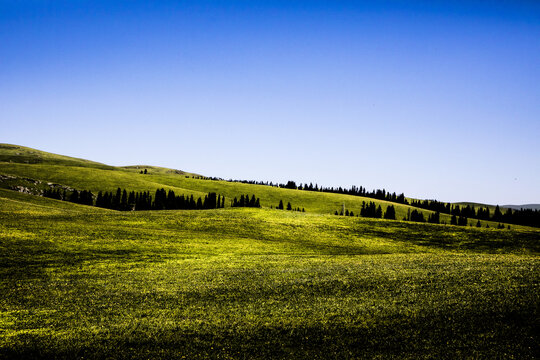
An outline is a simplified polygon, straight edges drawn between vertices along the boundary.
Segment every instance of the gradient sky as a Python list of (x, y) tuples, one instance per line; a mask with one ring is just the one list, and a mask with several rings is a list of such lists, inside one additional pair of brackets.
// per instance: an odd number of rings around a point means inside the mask
[(225, 178), (277, 181), (317, 182), (326, 186), (359, 185), (404, 193), (410, 197), (506, 204), (540, 203), (540, 2), (532, 1), (152, 1), (0, 1), (0, 141), (116, 165), (149, 164), (170, 167)]

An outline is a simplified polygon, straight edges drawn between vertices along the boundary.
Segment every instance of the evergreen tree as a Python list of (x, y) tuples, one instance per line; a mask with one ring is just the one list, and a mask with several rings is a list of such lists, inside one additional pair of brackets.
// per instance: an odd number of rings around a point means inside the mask
[(278, 206), (278, 209), (283, 210), (284, 209), (283, 202), (281, 199)]
[(122, 193), (120, 207), (120, 209), (124, 211), (128, 210), (128, 195), (126, 190), (124, 189)]
[(292, 210), (292, 207), (290, 202), (288, 202), (287, 206), (287, 210)]
[(103, 200), (103, 195), (101, 191), (99, 191), (97, 197), (96, 201), (96, 205), (94, 206), (99, 207), (104, 207)]
[(387, 205), (386, 211), (384, 214), (384, 218), (387, 219), (395, 220), (396, 218), (395, 209), (393, 205), (389, 205), (388, 207)]
[(428, 223), (432, 223), (437, 224), (440, 222), (440, 214), (437, 210), (437, 212), (433, 213), (428, 216)]
[(122, 191), (120, 188), (117, 188), (116, 195), (113, 197), (112, 202), (112, 208), (116, 210), (120, 210), (121, 197)]
[(502, 214), (498, 205), (497, 205), (494, 212), (493, 217), (493, 221), (500, 221), (502, 217)]
[(79, 194), (77, 190), (73, 190), (73, 191), (70, 196), (69, 199), (70, 202), (78, 203), (79, 201)]

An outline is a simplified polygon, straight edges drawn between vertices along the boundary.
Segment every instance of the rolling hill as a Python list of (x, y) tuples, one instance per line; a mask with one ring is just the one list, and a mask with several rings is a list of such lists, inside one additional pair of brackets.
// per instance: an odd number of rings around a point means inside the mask
[[(171, 358), (214, 359), (252, 358), (256, 359), (431, 358), (495, 358), (500, 357), (534, 359), (538, 349), (537, 329), (540, 271), (540, 230), (516, 226), (505, 230), (330, 215), (344, 203), (353, 210), (369, 198), (203, 179), (197, 175), (161, 168), (146, 167), (149, 174), (140, 174), (141, 167), (117, 167), (49, 154), (32, 149), (3, 146), (0, 178), (0, 358), (65, 359), (167, 359)], [(228, 199), (243, 193), (256, 194), (262, 201), (263, 208), (226, 208), (205, 210), (118, 211), (31, 195), (52, 186), (108, 191), (121, 187), (144, 191), (165, 187), (179, 193), (203, 195), (212, 190), (226, 195)], [(306, 208), (306, 213), (274, 209), (280, 198)], [(400, 216), (412, 207), (394, 203)], [(388, 202), (375, 200), (384, 207)]]
[(524, 204), (522, 205), (503, 205), (504, 208), (510, 208), (515, 210), (526, 209), (536, 210), (540, 210), (540, 204)]
[[(95, 193), (99, 191), (115, 191), (118, 187), (132, 191), (154, 191), (161, 188), (172, 190), (179, 195), (202, 197), (209, 192), (215, 192), (225, 196), (228, 200), (225, 205), (230, 207), (230, 200), (243, 194), (255, 195), (260, 198), (262, 207), (267, 208), (276, 207), (280, 201), (289, 202), (295, 208), (304, 208), (307, 213), (331, 214), (344, 208), (359, 215), (363, 202), (374, 202), (384, 210), (391, 204), (395, 207), (397, 220), (402, 219), (412, 210), (416, 210), (424, 214), (425, 219), (435, 212), (402, 204), (360, 196), (299, 190), (218, 180), (210, 180), (203, 176), (179, 170), (142, 165), (115, 167), (91, 161), (53, 154), (21, 146), (0, 143), (0, 177), (0, 187), (23, 190), (37, 194), (52, 184), (80, 190), (89, 190)], [(450, 223), (450, 215), (441, 213), (441, 222)], [(497, 222), (482, 221), (483, 226), (497, 226)], [(148, 174), (140, 174), (143, 169), (147, 170)], [(476, 221), (471, 220), (470, 225), (476, 225)]]

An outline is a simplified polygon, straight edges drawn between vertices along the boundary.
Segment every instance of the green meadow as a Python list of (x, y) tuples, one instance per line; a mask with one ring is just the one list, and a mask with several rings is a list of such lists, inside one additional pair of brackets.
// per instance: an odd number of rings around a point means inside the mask
[[(180, 194), (200, 194), (216, 191), (230, 198), (247, 193), (260, 197), (263, 208), (231, 208), (191, 211), (183, 210), (123, 212), (89, 207), (0, 188), (0, 357), (8, 359), (28, 358), (217, 359), (259, 358), (330, 359), (361, 358), (499, 358), (536, 359), (539, 352), (538, 326), (540, 297), (540, 230), (517, 226), (503, 230), (336, 216), (330, 214), (344, 204), (356, 212), (364, 198), (191, 178), (192, 174), (149, 166), (150, 175), (139, 174), (140, 169), (112, 167), (3, 144), (0, 173), (11, 176), (11, 182), (36, 180), (56, 183), (80, 189), (110, 191), (120, 187), (142, 191), (166, 187)], [(282, 200), (307, 209), (305, 213), (270, 209)], [(396, 205), (398, 220), (407, 212), (408, 206)]]

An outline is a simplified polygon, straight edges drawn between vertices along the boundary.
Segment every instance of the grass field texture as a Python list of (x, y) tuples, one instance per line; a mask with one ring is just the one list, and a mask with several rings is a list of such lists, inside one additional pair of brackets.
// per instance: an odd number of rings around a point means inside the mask
[(0, 356), (7, 358), (170, 358), (340, 358), (397, 356), (401, 358), (498, 357), (534, 358), (538, 350), (537, 326), (539, 297), (539, 231), (509, 231), (350, 218), (262, 209), (225, 209), (206, 211), (117, 212), (0, 190)]
[[(4, 144), (0, 148), (0, 174), (5, 174), (0, 194), (0, 358), (131, 359), (177, 358), (198, 359), (268, 358), (321, 359), (367, 358), (498, 358), (535, 359), (539, 352), (538, 325), (540, 298), (540, 230), (512, 225), (512, 230), (491, 229), (335, 216), (330, 214), (344, 205), (356, 213), (367, 198), (198, 179), (181, 171), (147, 166), (151, 174), (139, 174), (140, 169), (115, 167)], [(141, 192), (164, 187), (180, 194), (202, 195), (213, 190), (230, 198), (248, 193), (261, 198), (262, 209), (237, 208), (197, 211), (149, 211), (121, 212), (54, 200), (5, 189), (15, 184), (46, 187), (48, 182), (95, 191), (110, 191), (120, 187)], [(270, 209), (281, 200), (306, 209), (306, 213)], [(395, 203), (399, 220), (411, 207)]]

